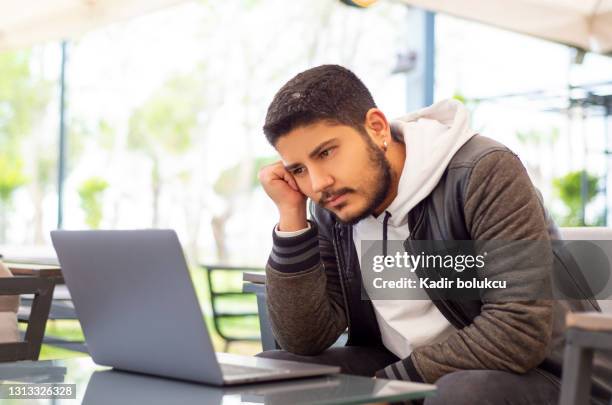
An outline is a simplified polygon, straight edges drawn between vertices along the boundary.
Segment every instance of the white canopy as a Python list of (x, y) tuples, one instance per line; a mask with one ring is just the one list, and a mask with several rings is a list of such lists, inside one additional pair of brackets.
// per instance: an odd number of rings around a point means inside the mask
[(607, 54), (612, 52), (612, 0), (401, 0), (406, 3), (432, 11), (444, 13), (544, 39), (572, 46), (583, 50)]
[(38, 42), (68, 38), (109, 23), (130, 18), (185, 1), (186, 0), (39, 0), (35, 1), (15, 0), (0, 0), (0, 50), (28, 46)]
[[(476, 21), (501, 28), (568, 45), (584, 50), (602, 53), (612, 53), (612, 0), (400, 0), (411, 5)], [(38, 42), (68, 38), (115, 21), (123, 20), (163, 8), (187, 0), (40, 0), (36, 1), (16, 0), (0, 0), (0, 50), (28, 46)], [(368, 5), (374, 1), (361, 0), (358, 2)]]

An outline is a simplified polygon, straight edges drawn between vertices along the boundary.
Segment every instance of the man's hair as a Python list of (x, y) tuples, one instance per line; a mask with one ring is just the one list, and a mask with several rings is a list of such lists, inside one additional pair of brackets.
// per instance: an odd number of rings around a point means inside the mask
[(367, 111), (376, 107), (372, 95), (363, 83), (353, 72), (339, 65), (322, 65), (300, 73), (287, 82), (276, 94), (268, 109), (263, 130), (268, 141), (274, 146), (280, 137), (299, 127), (309, 125), (321, 121), (353, 127), (361, 134), (365, 134), (364, 122)]

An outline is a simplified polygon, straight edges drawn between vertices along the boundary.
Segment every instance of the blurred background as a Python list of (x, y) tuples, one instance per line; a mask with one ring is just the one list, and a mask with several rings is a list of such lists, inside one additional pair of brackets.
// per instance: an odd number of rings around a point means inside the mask
[[(571, 12), (580, 17), (585, 2), (543, 0), (539, 9), (523, 15), (507, 14), (514, 21), (487, 21), (487, 11), (497, 2), (496, 15), (503, 17), (507, 1), (495, 2), (480, 13), (475, 0), (458, 10), (447, 11), (428, 1), (246, 0), (208, 1), (51, 1), (48, 7), (7, 0), (0, 1), (0, 254), (29, 257), (44, 256), (50, 252), (49, 230), (58, 229), (174, 228), (179, 233), (205, 313), (211, 315), (209, 285), (198, 264), (221, 263), (225, 265), (263, 267), (269, 251), (277, 212), (257, 182), (258, 167), (278, 159), (261, 132), (267, 106), (280, 86), (299, 71), (324, 63), (337, 63), (352, 69), (368, 87), (389, 119), (451, 96), (464, 102), (470, 108), (474, 129), (511, 147), (521, 158), (560, 226), (606, 226), (612, 218), (609, 187), (612, 74), (612, 63), (606, 43), (593, 36), (587, 42), (571, 39), (567, 28), (559, 23), (548, 32), (530, 31), (529, 24), (542, 28)], [(257, 334), (257, 318), (227, 319), (227, 326), (250, 335)], [(76, 321), (54, 322), (47, 329), (63, 336), (80, 336)], [(257, 341), (237, 342), (234, 350), (252, 354), (260, 350)], [(218, 280), (222, 288), (240, 288), (241, 279), (231, 275)], [(254, 306), (254, 297), (237, 297), (227, 306)], [(70, 355), (48, 347), (41, 358)], [(221, 337), (215, 342), (225, 350)]]

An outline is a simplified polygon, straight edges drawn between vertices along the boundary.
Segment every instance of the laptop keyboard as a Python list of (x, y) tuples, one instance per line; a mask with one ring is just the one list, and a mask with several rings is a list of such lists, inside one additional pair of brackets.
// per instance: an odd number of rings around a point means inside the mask
[(225, 363), (221, 363), (220, 365), (223, 375), (238, 375), (261, 374), (269, 374), (278, 372), (278, 370), (270, 369), (268, 368), (252, 367), (230, 364)]

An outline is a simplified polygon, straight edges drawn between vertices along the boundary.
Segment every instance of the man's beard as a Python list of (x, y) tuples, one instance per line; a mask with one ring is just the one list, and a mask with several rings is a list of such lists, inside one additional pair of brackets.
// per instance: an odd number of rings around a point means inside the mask
[[(370, 187), (374, 192), (368, 202), (367, 206), (360, 212), (350, 218), (344, 219), (339, 218), (333, 211), (329, 210), (336, 218), (338, 222), (347, 225), (353, 225), (369, 216), (373, 214), (376, 208), (382, 204), (388, 193), (391, 185), (392, 177), (392, 173), (390, 165), (383, 151), (378, 148), (368, 137), (364, 137), (368, 150), (369, 159), (371, 164), (367, 169), (375, 172), (375, 178), (371, 180), (371, 184), (367, 184), (366, 187)], [(351, 188), (343, 188), (332, 193), (323, 191), (319, 204), (324, 207), (324, 202), (332, 197), (347, 193), (356, 192)]]

